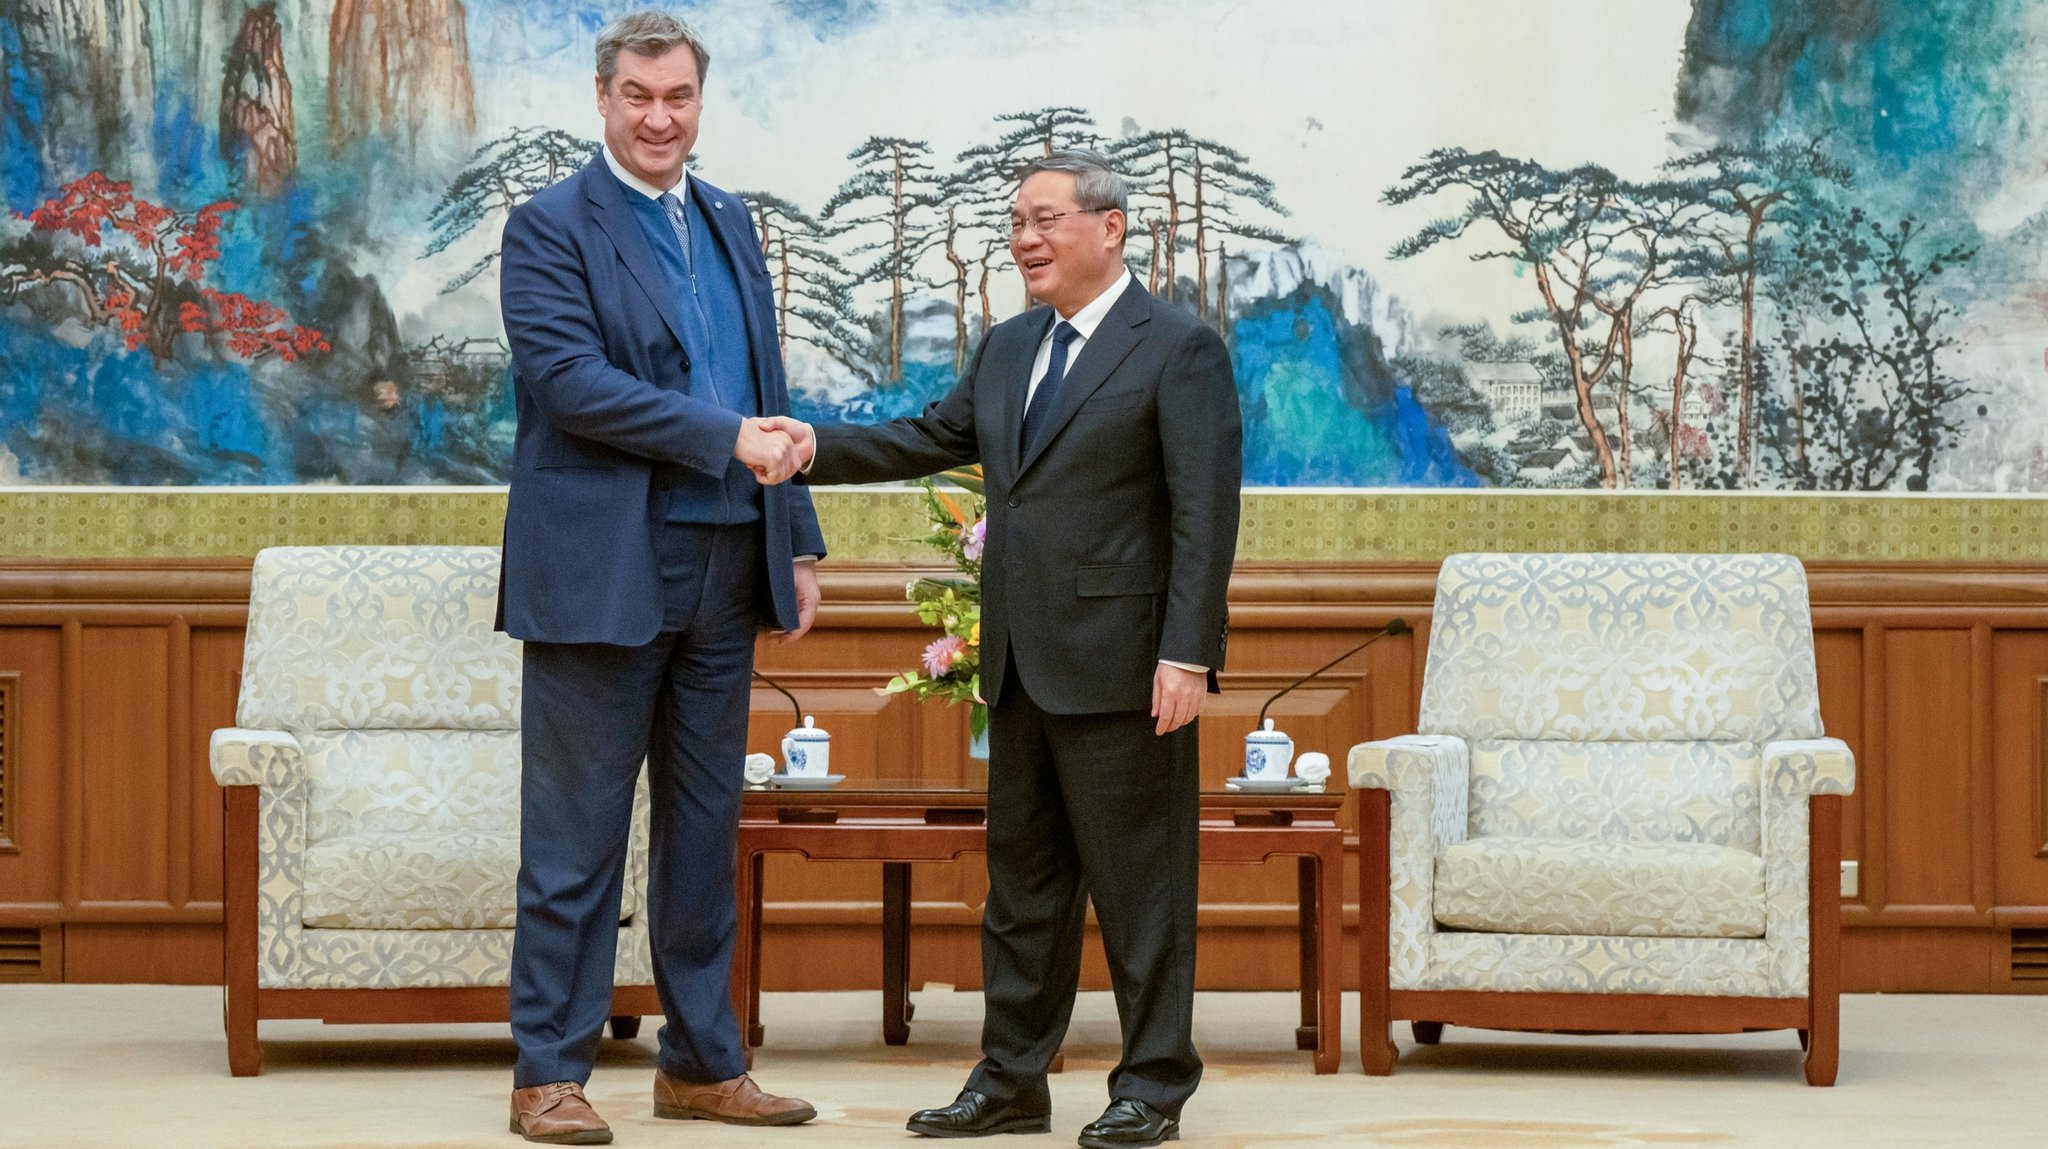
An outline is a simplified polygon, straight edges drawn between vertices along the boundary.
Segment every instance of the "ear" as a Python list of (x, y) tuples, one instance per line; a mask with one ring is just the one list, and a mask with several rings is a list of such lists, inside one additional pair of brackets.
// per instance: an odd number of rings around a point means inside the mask
[(1120, 209), (1112, 209), (1102, 214), (1107, 232), (1106, 239), (1111, 246), (1122, 247), (1127, 237), (1128, 220), (1124, 211)]
[(598, 108), (601, 114), (604, 110), (608, 94), (606, 82), (602, 76), (594, 74), (594, 85)]

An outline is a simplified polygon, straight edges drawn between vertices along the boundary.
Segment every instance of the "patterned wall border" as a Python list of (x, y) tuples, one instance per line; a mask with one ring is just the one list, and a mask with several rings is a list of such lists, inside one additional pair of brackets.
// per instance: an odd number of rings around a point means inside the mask
[[(2048, 498), (1905, 496), (1275, 491), (1246, 494), (1239, 552), (1242, 559), (1331, 561), (1432, 560), (1459, 550), (1783, 550), (1814, 560), (2037, 561), (2048, 559)], [(15, 557), (245, 557), (268, 545), (344, 542), (492, 544), (500, 540), (504, 495), (501, 488), (171, 489), (17, 488), (0, 492), (0, 554)], [(922, 532), (916, 493), (897, 489), (827, 489), (817, 499), (835, 557), (886, 561), (923, 557), (911, 539)]]

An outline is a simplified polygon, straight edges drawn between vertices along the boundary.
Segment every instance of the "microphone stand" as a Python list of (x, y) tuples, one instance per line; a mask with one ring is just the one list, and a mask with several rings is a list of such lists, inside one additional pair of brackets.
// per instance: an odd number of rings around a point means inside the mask
[(1261, 730), (1265, 728), (1267, 710), (1275, 701), (1384, 637), (1408, 633), (1410, 629), (1404, 619), (1397, 617), (1392, 619), (1382, 628), (1367, 639), (1272, 695), (1261, 708), (1254, 730)]
[(790, 701), (795, 712), (795, 727), (803, 727), (803, 714), (800, 703), (790, 692), (773, 679), (756, 669), (752, 672), (754, 677), (758, 678), (772, 687)]

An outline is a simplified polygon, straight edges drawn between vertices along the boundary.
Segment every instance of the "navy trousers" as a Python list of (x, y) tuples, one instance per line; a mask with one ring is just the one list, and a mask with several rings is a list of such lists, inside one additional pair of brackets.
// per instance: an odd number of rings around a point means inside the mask
[(665, 617), (662, 633), (646, 646), (526, 643), (523, 652), (521, 862), (511, 980), (512, 1027), (518, 1049), (514, 1088), (588, 1079), (610, 1009), (633, 794), (643, 758), (647, 761), (652, 802), (648, 910), (655, 984), (665, 1014), (658, 1064), (673, 1079), (718, 1082), (744, 1073), (744, 1051), (730, 996), (729, 977), (737, 919), (734, 898), (736, 837), (755, 639), (762, 619), (762, 527), (757, 522), (733, 526), (667, 524), (661, 546)]

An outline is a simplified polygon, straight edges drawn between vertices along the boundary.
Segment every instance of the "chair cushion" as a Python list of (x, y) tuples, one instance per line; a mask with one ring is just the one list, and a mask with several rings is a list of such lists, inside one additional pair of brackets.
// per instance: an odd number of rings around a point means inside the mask
[(1639, 843), (1710, 844), (1761, 853), (1760, 749), (1755, 743), (1699, 741), (1595, 742), (1480, 740), (1470, 746), (1469, 830), (1473, 837), (1584, 839)]
[(1442, 851), (1435, 863), (1434, 918), (1444, 927), (1498, 933), (1665, 937), (1762, 938), (1765, 921), (1765, 865), (1759, 854), (1717, 845), (1619, 842), (1497, 836), (1472, 838)]
[(1799, 560), (1782, 554), (1466, 554), (1447, 557), (1439, 573), (1417, 731), (1468, 738), (1568, 741), (1766, 741), (1820, 737), (1822, 732), (1807, 587)]
[[(306, 859), (303, 921), (306, 927), (328, 929), (439, 930), (509, 929), (514, 925), (519, 854), (517, 834), (470, 831), (445, 832), (363, 833), (309, 843)], [(620, 920), (629, 920), (636, 891), (629, 885)]]
[(398, 546), (267, 547), (255, 558), (237, 723), (244, 728), (299, 731), (349, 728), (515, 730), (519, 727), (521, 666), (520, 643), (494, 630), (500, 561), (496, 547)]
[(301, 732), (308, 783), (309, 839), (315, 842), (358, 835), (473, 832), (516, 836), (519, 824), (521, 744), (519, 731), (365, 729)]

